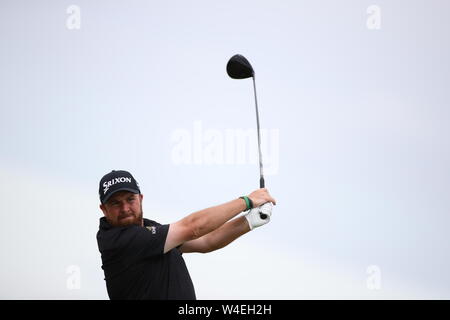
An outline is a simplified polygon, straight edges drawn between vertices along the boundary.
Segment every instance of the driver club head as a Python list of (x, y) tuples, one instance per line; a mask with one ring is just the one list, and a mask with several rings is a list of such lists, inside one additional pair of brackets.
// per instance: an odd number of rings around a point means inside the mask
[(235, 54), (237, 55), (232, 56), (228, 62), (226, 67), (228, 75), (232, 78), (235, 79), (244, 79), (252, 77), (254, 77), (254, 71), (251, 65), (247, 59), (243, 56), (239, 54)]

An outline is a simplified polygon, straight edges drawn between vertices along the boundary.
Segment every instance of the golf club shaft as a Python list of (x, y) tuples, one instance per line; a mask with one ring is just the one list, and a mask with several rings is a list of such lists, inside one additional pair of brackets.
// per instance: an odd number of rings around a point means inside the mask
[[(257, 128), (258, 145), (259, 157), (260, 177), (260, 188), (264, 188), (265, 186), (264, 178), (263, 173), (263, 169), (262, 158), (261, 147), (260, 128), (259, 115), (257, 99), (256, 89), (255, 78), (254, 74), (252, 78), (253, 80), (254, 93), (255, 103), (256, 112)], [(268, 218), (266, 214), (260, 213), (260, 218), (264, 219)]]
[(255, 81), (255, 77), (254, 76), (252, 77), (253, 81), (254, 92), (255, 102), (256, 117), (257, 123), (257, 129), (258, 147), (259, 157), (260, 177), (260, 188), (264, 188), (263, 166), (262, 161), (261, 145), (260, 130), (259, 114), (258, 107), (256, 89)]

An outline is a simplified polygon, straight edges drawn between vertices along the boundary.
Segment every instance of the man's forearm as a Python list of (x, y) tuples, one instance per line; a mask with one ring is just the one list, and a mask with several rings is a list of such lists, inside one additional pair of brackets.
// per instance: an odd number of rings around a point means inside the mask
[(198, 238), (211, 232), (217, 229), (229, 220), (238, 214), (246, 209), (246, 205), (244, 199), (236, 199), (229, 202), (216, 206), (201, 210), (197, 212), (193, 213), (185, 218), (186, 219), (195, 226), (195, 237)]
[(226, 246), (239, 237), (251, 230), (246, 219), (244, 216), (235, 219), (230, 221), (224, 224), (219, 228), (215, 230), (204, 236), (204, 240), (208, 249), (207, 252), (208, 252), (220, 249)]

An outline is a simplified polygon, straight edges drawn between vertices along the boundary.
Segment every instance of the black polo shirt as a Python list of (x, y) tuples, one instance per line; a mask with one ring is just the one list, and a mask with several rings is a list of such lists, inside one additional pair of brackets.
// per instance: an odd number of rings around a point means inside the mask
[(164, 254), (164, 246), (170, 225), (162, 225), (154, 221), (144, 219), (144, 226), (131, 225), (123, 227), (113, 227), (107, 222), (106, 217), (101, 217), (97, 240), (102, 260), (108, 294), (110, 299), (165, 299), (176, 300), (181, 299), (192, 300), (196, 299), (194, 287), (180, 250), (175, 248)]

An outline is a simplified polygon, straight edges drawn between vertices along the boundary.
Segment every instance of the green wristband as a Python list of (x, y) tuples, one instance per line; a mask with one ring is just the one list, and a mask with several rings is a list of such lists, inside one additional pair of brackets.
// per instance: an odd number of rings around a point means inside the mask
[(252, 209), (252, 203), (250, 199), (246, 196), (242, 196), (240, 197), (242, 200), (243, 198), (246, 203), (246, 210)]

